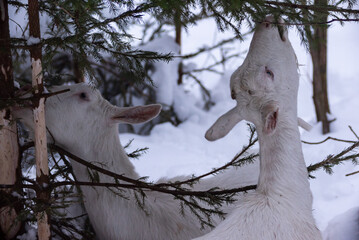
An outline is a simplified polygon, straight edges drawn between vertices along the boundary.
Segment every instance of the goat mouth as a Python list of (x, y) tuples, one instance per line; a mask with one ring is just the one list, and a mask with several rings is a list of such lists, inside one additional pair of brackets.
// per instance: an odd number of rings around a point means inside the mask
[(273, 133), (276, 128), (278, 116), (278, 109), (268, 114), (265, 119), (264, 129), (263, 130), (265, 134), (269, 134)]

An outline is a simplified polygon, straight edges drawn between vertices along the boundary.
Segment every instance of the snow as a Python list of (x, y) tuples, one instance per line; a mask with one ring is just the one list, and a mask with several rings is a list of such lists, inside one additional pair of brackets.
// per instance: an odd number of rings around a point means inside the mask
[[(166, 109), (170, 106), (173, 106), (179, 120), (184, 121), (190, 117), (195, 112), (200, 111), (196, 105), (197, 99), (193, 96), (187, 93), (183, 86), (177, 86), (178, 74), (178, 66), (181, 60), (177, 58), (173, 58), (173, 60), (169, 62), (160, 61), (153, 63), (154, 67), (154, 71), (150, 75), (156, 88), (156, 98), (157, 102), (162, 104), (164, 109)], [(150, 51), (155, 51), (162, 54), (167, 54), (169, 53), (175, 56), (179, 54), (179, 45), (175, 43), (175, 38), (165, 34), (160, 37), (151, 41), (145, 45), (141, 46), (141, 50)], [(193, 67), (193, 63), (189, 65)]]
[(27, 39), (27, 45), (30, 45), (28, 46), (33, 45), (40, 43), (41, 39), (40, 41), (40, 38), (36, 38), (31, 36)]
[(18, 240), (32, 240), (37, 238), (37, 229), (33, 226), (25, 225), (25, 233), (20, 236), (17, 237)]
[(350, 209), (344, 213), (336, 217), (329, 222), (328, 226), (325, 230), (323, 234), (323, 236), (324, 240), (358, 240), (359, 238), (359, 206), (358, 208), (354, 208)]
[(188, 72), (192, 71), (197, 68), (197, 67), (196, 63), (190, 62), (192, 63), (184, 64), (183, 67), (183, 72)]
[[(178, 72), (177, 67), (179, 63), (179, 59), (175, 59), (169, 62), (159, 61), (154, 63), (155, 72), (151, 76), (155, 86), (157, 87), (156, 94), (156, 98), (158, 102), (169, 106), (174, 102), (175, 92), (175, 87), (177, 84)], [(164, 35), (152, 41), (141, 47), (142, 50), (151, 51), (155, 51), (162, 54), (169, 54), (178, 55), (180, 48), (175, 42), (173, 38), (167, 35)]]
[(18, 81), (14, 80), (14, 87), (19, 88), (20, 88), (20, 83)]
[[(175, 103), (187, 120), (177, 127), (167, 123), (157, 125), (152, 131), (150, 136), (140, 136), (132, 134), (121, 134), (121, 144), (126, 144), (130, 139), (134, 139), (128, 151), (134, 150), (141, 147), (149, 147), (149, 151), (138, 160), (132, 160), (141, 176), (149, 176), (151, 181), (165, 176), (170, 177), (181, 175), (200, 174), (222, 165), (230, 160), (248, 140), (248, 132), (246, 123), (242, 122), (231, 131), (226, 137), (215, 142), (209, 142), (204, 139), (205, 132), (217, 118), (235, 105), (234, 101), (230, 99), (229, 86), (229, 78), (234, 69), (241, 64), (244, 58), (237, 58), (231, 70), (227, 70), (223, 77), (207, 73), (202, 75), (201, 79), (211, 79), (211, 83), (207, 84), (211, 90), (212, 97), (216, 105), (207, 112), (193, 107), (193, 99), (188, 100), (189, 95), (179, 96), (172, 92), (175, 85), (169, 86), (167, 95), (163, 95), (163, 101), (172, 102), (173, 98), (180, 99)], [(312, 99), (311, 70), (312, 69), (310, 57), (300, 42), (298, 34), (291, 28), (289, 37), (296, 52), (300, 66), (300, 86), (298, 100), (298, 115), (314, 126), (310, 132), (301, 131), (303, 140), (311, 142), (320, 141), (330, 136), (342, 139), (357, 140), (348, 127), (350, 125), (359, 135), (359, 115), (357, 111), (359, 107), (359, 68), (357, 68), (359, 49), (357, 42), (359, 31), (356, 24), (346, 24), (345, 26), (335, 25), (329, 29), (328, 54), (328, 66), (329, 98), (331, 110), (330, 118), (337, 118), (331, 125), (331, 133), (327, 135), (321, 135), (321, 124), (317, 124)], [(309, 180), (313, 194), (313, 213), (320, 231), (324, 231), (331, 219), (335, 218), (336, 227), (333, 231), (344, 233), (349, 226), (344, 222), (353, 222), (355, 214), (353, 209), (359, 206), (359, 174), (348, 176), (344, 175), (359, 170), (359, 166), (355, 166), (349, 162), (333, 168), (334, 172), (331, 176), (320, 169), (312, 174), (317, 178)], [(302, 144), (307, 165), (318, 162), (325, 159), (327, 155), (338, 153), (350, 145), (342, 142), (328, 141), (319, 145)], [(183, 40), (184, 45), (183, 54), (192, 52), (197, 48), (205, 45), (204, 39), (212, 39), (205, 36), (212, 33), (208, 23), (187, 30), (187, 36)], [(176, 73), (174, 67), (163, 64), (161, 69), (156, 81), (164, 81), (171, 71), (173, 80)], [(241, 51), (249, 44), (248, 40), (239, 44)], [(195, 60), (196, 65), (201, 65), (206, 58)], [(161, 44), (161, 48), (165, 49), (165, 44)], [(339, 215), (347, 211), (346, 215)], [(227, 37), (223, 34), (220, 38)], [(351, 238), (342, 238), (346, 240)]]

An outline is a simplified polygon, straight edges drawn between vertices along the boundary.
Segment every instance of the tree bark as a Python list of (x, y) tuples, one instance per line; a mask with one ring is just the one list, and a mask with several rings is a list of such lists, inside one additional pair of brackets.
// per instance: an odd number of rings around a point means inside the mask
[[(79, 66), (82, 64), (80, 64), (78, 55), (75, 51), (73, 54), (73, 71), (76, 83), (80, 83), (85, 82), (84, 69)], [(79, 21), (79, 18), (80, 14), (79, 10), (75, 10), (74, 17), (75, 17), (74, 20), (77, 27), (76, 28), (76, 34), (79, 34), (78, 31), (79, 28), (81, 28)]]
[[(17, 180), (19, 149), (16, 125), (12, 117), (10, 109), (1, 109), (0, 114), (0, 184), (14, 185)], [(6, 1), (0, 1), (0, 60), (0, 99), (6, 99), (14, 97), (14, 84), (12, 72), (13, 71), (12, 64), (10, 44), (9, 18), (8, 13), (8, 2)], [(16, 220), (21, 207), (13, 204), (10, 199), (0, 203), (0, 239), (13, 239), (20, 230), (22, 226), (21, 222)], [(14, 189), (2, 190), (10, 193)]]
[[(180, 19), (180, 15), (177, 13), (175, 16), (175, 22), (174, 20), (175, 28), (175, 41), (179, 46), (180, 47), (179, 54), (181, 54), (181, 32), (182, 28)], [(178, 66), (178, 77), (177, 84), (180, 85), (183, 83), (183, 66), (181, 61)]]
[(45, 240), (50, 239), (50, 230), (49, 217), (46, 211), (50, 196), (50, 193), (48, 189), (49, 181), (49, 176), (46, 133), (45, 114), (45, 98), (41, 97), (43, 91), (42, 60), (42, 49), (40, 41), (41, 37), (39, 17), (39, 8), (37, 0), (28, 0), (29, 27), (30, 37), (38, 39), (38, 42), (30, 47), (30, 52), (32, 67), (32, 84), (34, 91), (33, 109), (34, 121), (35, 152), (36, 160), (36, 181), (42, 190), (37, 191), (37, 197), (41, 205), (39, 209), (43, 210), (37, 213), (38, 233), (38, 238), (41, 240)]
[(85, 82), (85, 78), (84, 76), (83, 69), (80, 68), (79, 60), (76, 54), (73, 54), (73, 70), (76, 84), (77, 83), (81, 83)]
[[(327, 26), (323, 25), (315, 25), (313, 28), (314, 32), (313, 32), (309, 42), (311, 55), (313, 64), (313, 97), (317, 119), (318, 122), (322, 122), (322, 130), (323, 134), (330, 132), (330, 122), (327, 115), (330, 111), (328, 98), (327, 85)], [(317, 17), (317, 22), (326, 22), (328, 15), (322, 13), (316, 13)], [(327, 0), (316, 0), (314, 5), (327, 5)]]

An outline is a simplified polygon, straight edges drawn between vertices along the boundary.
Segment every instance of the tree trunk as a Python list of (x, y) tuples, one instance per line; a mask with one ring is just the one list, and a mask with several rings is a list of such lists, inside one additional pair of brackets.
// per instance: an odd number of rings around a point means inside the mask
[[(313, 65), (313, 98), (316, 112), (317, 120), (318, 121), (322, 122), (322, 131), (324, 135), (330, 131), (330, 121), (328, 120), (327, 113), (330, 113), (328, 97), (327, 88), (327, 26), (323, 25), (316, 25), (313, 27), (314, 31), (309, 42), (310, 46), (310, 51), (312, 59)], [(321, 13), (316, 13), (316, 22), (326, 22), (328, 15)], [(327, 0), (316, 0), (314, 5), (327, 5)]]
[(29, 0), (28, 3), (29, 25), (30, 37), (38, 39), (39, 43), (32, 45), (30, 49), (30, 53), (32, 65), (32, 84), (34, 91), (33, 109), (34, 121), (35, 152), (36, 160), (36, 180), (38, 185), (43, 187), (37, 193), (37, 198), (42, 206), (39, 206), (41, 210), (37, 213), (38, 233), (38, 238), (41, 240), (50, 239), (50, 229), (49, 218), (46, 211), (50, 196), (50, 193), (47, 186), (49, 185), (49, 171), (48, 166), (47, 143), (46, 135), (45, 114), (45, 99), (41, 95), (43, 91), (42, 60), (42, 49), (40, 41), (41, 37), (39, 18), (39, 9), (37, 0)]
[[(17, 180), (17, 176), (19, 152), (16, 123), (15, 124), (11, 115), (10, 109), (2, 109), (0, 112), (0, 178), (0, 184), (9, 185), (14, 185)], [(1, 13), (0, 24), (0, 98), (3, 99), (14, 97), (14, 85), (12, 71), (12, 63), (10, 45), (9, 17), (8, 14), (8, 5), (7, 0), (0, 2)], [(20, 230), (22, 226), (21, 222), (16, 221), (17, 214), (22, 208), (14, 205), (10, 199), (5, 200), (0, 202), (0, 239), (11, 239), (15, 237)], [(2, 190), (10, 193), (11, 189), (7, 190)], [(1, 196), (4, 194), (0, 192)]]
[[(85, 82), (84, 70), (81, 66), (78, 55), (75, 51), (73, 54), (73, 69), (75, 80), (76, 83), (80, 83)], [(76, 29), (76, 34), (79, 34), (77, 30), (81, 28), (79, 21), (79, 17), (81, 13), (80, 14), (79, 10), (75, 10), (74, 17), (75, 25), (77, 26)]]
[[(175, 22), (174, 20), (175, 28), (175, 41), (180, 47), (179, 54), (181, 54), (181, 32), (182, 28), (181, 25), (180, 16), (178, 13), (175, 16)], [(178, 66), (178, 77), (177, 84), (179, 85), (183, 83), (183, 66), (181, 61)]]
[(85, 78), (83, 72), (83, 71), (80, 67), (79, 61), (77, 55), (75, 54), (73, 54), (73, 70), (76, 84), (77, 83), (81, 83), (85, 82)]

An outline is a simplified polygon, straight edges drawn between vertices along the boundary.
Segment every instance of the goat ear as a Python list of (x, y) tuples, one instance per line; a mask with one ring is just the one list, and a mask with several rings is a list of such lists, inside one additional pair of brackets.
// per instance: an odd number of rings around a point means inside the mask
[(207, 131), (205, 135), (205, 138), (210, 141), (214, 141), (223, 137), (227, 135), (234, 126), (243, 119), (240, 115), (237, 109), (237, 107), (235, 107), (220, 117)]
[(159, 104), (154, 104), (150, 105), (140, 106), (131, 107), (119, 108), (111, 118), (113, 121), (118, 122), (133, 124), (142, 123), (146, 122), (154, 118), (160, 113), (162, 106)]
[(275, 130), (277, 123), (277, 119), (278, 111), (276, 111), (269, 113), (265, 118), (264, 127), (263, 129), (264, 133), (269, 134), (271, 134)]
[(263, 121), (263, 132), (266, 134), (270, 134), (274, 132), (276, 128), (278, 116), (279, 108), (277, 103), (273, 102), (271, 102), (262, 108), (261, 113)]

